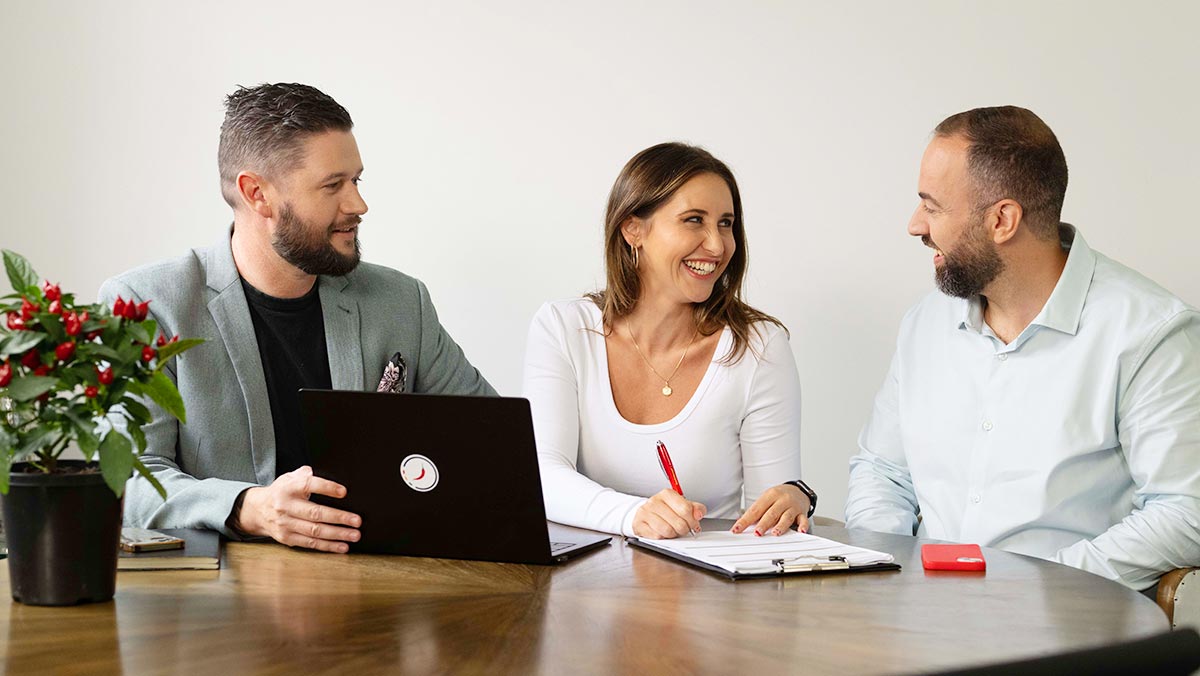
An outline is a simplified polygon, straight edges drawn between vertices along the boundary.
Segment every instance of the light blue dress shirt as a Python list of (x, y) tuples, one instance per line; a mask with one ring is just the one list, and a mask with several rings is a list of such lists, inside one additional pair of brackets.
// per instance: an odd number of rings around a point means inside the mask
[(978, 544), (1061, 562), (1142, 590), (1172, 568), (1200, 565), (1200, 313), (1143, 276), (1091, 250), (1074, 228), (1064, 224), (1060, 229), (1069, 260), (1044, 309), (1014, 341), (1006, 346), (984, 322), (980, 299), (964, 300), (933, 292), (911, 309), (902, 320), (895, 355), (870, 417), (859, 438), (860, 453), (850, 460), (847, 526)]

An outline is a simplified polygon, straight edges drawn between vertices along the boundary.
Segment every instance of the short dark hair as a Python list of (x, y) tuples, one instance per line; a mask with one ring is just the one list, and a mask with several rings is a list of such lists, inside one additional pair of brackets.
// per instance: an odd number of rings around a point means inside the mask
[(354, 126), (349, 113), (331, 97), (311, 86), (293, 83), (260, 84), (252, 88), (240, 87), (225, 99), (226, 114), (221, 129), (218, 157), (222, 195), (230, 207), (237, 208), (239, 200), (235, 183), (237, 175), (246, 168), (271, 176), (285, 173), (293, 169), (303, 160), (302, 143), (305, 136), (331, 130), (348, 131)]
[(943, 137), (961, 136), (969, 142), (968, 166), (983, 208), (1003, 199), (1013, 199), (1021, 205), (1024, 219), (1030, 226), (1032, 232), (1041, 239), (1056, 239), (1068, 180), (1068, 168), (1063, 151), (1054, 133), (1039, 117), (1029, 110), (1014, 106), (1003, 106), (974, 109), (952, 115), (940, 123), (934, 130), (935, 135)]

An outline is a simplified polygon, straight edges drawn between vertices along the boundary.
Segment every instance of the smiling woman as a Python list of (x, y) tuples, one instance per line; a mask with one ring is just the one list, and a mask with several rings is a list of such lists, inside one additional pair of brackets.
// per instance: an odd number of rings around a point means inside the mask
[[(548, 517), (561, 523), (628, 535), (669, 538), (697, 531), (702, 517), (739, 518), (735, 532), (753, 525), (757, 534), (778, 534), (794, 526), (807, 530), (816, 495), (797, 478), (800, 472), (799, 382), (786, 331), (776, 319), (744, 303), (740, 293), (748, 258), (739, 191), (729, 167), (701, 148), (670, 142), (646, 149), (630, 160), (616, 180), (609, 198), (605, 228), (606, 288), (584, 298), (546, 304), (533, 319), (526, 356), (524, 391), (533, 411)], [(655, 448), (661, 443), (669, 448), (680, 486), (667, 490)]]

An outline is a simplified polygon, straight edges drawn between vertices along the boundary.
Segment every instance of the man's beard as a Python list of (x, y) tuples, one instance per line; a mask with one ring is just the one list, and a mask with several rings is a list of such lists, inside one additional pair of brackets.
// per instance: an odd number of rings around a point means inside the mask
[(340, 253), (331, 242), (334, 230), (357, 225), (361, 222), (361, 217), (356, 215), (322, 229), (305, 222), (296, 216), (290, 204), (284, 204), (280, 211), (279, 223), (272, 238), (272, 247), (284, 260), (308, 274), (342, 276), (355, 269), (360, 260), (361, 250), (357, 235), (354, 241), (354, 252), (348, 255)]
[[(965, 235), (952, 252), (942, 250), (943, 258), (942, 266), (935, 269), (935, 281), (941, 292), (949, 296), (961, 298), (971, 298), (981, 293), (1004, 269), (1004, 264), (982, 223), (982, 215), (979, 220), (968, 227)], [(935, 247), (928, 235), (924, 235), (921, 240), (928, 246)]]

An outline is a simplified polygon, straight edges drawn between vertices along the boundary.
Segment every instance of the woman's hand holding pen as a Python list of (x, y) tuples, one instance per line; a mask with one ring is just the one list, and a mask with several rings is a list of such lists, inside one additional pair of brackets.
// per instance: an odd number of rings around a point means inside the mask
[(807, 516), (810, 504), (809, 497), (794, 485), (782, 484), (773, 487), (764, 492), (746, 511), (737, 521), (731, 530), (735, 533), (740, 533), (747, 528), (754, 527), (756, 535), (781, 535), (795, 524), (800, 532), (808, 532), (810, 526)]
[(639, 537), (661, 539), (680, 537), (700, 531), (700, 520), (706, 513), (707, 509), (703, 504), (690, 501), (669, 488), (661, 491), (648, 499), (636, 512), (633, 522), (633, 533)]

